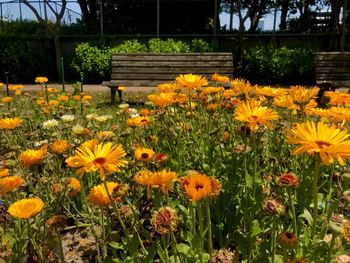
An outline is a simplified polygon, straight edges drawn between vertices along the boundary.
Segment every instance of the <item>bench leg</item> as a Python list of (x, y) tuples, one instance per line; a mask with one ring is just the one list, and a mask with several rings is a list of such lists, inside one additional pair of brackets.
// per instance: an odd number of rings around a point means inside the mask
[(118, 89), (119, 102), (122, 103), (123, 99), (122, 98), (122, 91)]
[(111, 93), (111, 100), (110, 101), (113, 106), (115, 103), (115, 98), (116, 92), (118, 87), (110, 87)]

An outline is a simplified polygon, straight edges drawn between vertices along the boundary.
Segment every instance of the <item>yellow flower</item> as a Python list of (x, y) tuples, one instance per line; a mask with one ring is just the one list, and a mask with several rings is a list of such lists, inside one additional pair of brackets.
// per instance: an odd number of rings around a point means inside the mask
[(153, 160), (156, 154), (152, 149), (142, 148), (137, 148), (135, 152), (135, 158), (140, 161), (149, 162)]
[(110, 199), (108, 195), (109, 194), (113, 199), (114, 200), (119, 201), (121, 197), (113, 198), (113, 193), (116, 188), (117, 188), (118, 184), (119, 183), (113, 182), (108, 182), (107, 185), (108, 192), (107, 194), (106, 188), (104, 184), (101, 184), (96, 186), (91, 189), (88, 195), (89, 200), (94, 204), (101, 207), (107, 206), (109, 205), (111, 200)]
[(177, 83), (171, 82), (173, 83), (163, 83), (158, 85), (157, 87), (160, 93), (166, 93), (179, 91), (182, 88), (180, 87), (179, 87)]
[(35, 150), (31, 149), (25, 151), (20, 154), (18, 158), (21, 162), (23, 166), (28, 168), (34, 165), (41, 163), (45, 156), (47, 152), (47, 144), (44, 144), (39, 150)]
[(21, 177), (17, 176), (10, 176), (6, 177), (0, 178), (0, 196), (8, 193), (11, 192), (20, 186), (24, 185), (24, 181)]
[(250, 82), (243, 79), (235, 79), (231, 81), (231, 84), (232, 88), (231, 89), (235, 92), (235, 96), (241, 95), (241, 94), (245, 95), (246, 98), (249, 98), (250, 93), (253, 89), (253, 88), (250, 83)]
[(69, 100), (69, 96), (65, 95), (62, 95), (58, 97), (58, 100), (63, 102), (67, 102)]
[(269, 122), (278, 119), (278, 114), (273, 110), (266, 107), (260, 106), (257, 105), (259, 104), (248, 102), (242, 102), (236, 109), (234, 114), (234, 118), (239, 121), (247, 123), (248, 128), (253, 132), (257, 131), (258, 127), (258, 125), (262, 125), (266, 127), (271, 129), (273, 125)]
[(56, 100), (50, 100), (48, 103), (48, 105), (52, 106), (56, 106), (60, 103)]
[(4, 86), (4, 83), (0, 82), (0, 87)]
[(148, 95), (148, 99), (156, 106), (164, 108), (165, 107), (173, 103), (173, 98), (172, 98), (175, 93), (160, 93), (158, 94), (152, 94)]
[(12, 130), (18, 127), (22, 124), (22, 120), (19, 118), (3, 118), (5, 119), (0, 119), (0, 129), (3, 129)]
[(66, 185), (68, 189), (68, 193), (67, 191), (68, 196), (73, 197), (77, 195), (81, 190), (81, 183), (76, 178), (72, 177), (66, 181)]
[(138, 172), (134, 178), (134, 179), (137, 183), (142, 185), (147, 186), (147, 195), (149, 199), (151, 196), (151, 189), (154, 188), (159, 188), (161, 189), (163, 193), (166, 193), (170, 190), (172, 190), (172, 184), (177, 178), (177, 173), (175, 172), (165, 170), (154, 172), (152, 172), (147, 170), (143, 170), (143, 171)]
[(202, 199), (210, 196), (212, 189), (212, 183), (211, 178), (206, 175), (198, 173), (192, 173), (181, 179), (183, 180), (182, 181), (182, 186), (184, 191), (186, 195), (191, 201), (195, 201), (196, 202), (202, 200)]
[(225, 83), (223, 82), (228, 82), (230, 81), (229, 77), (220, 75), (216, 73), (214, 73), (213, 75), (212, 73), (211, 80), (213, 81), (220, 82)]
[(292, 97), (291, 97), (287, 95), (286, 96), (282, 96), (276, 97), (274, 99), (274, 105), (278, 106), (279, 107), (288, 108), (290, 110), (295, 111), (300, 109), (299, 106), (294, 103)]
[(56, 93), (57, 91), (57, 89), (55, 88), (47, 88), (47, 91), (50, 93)]
[(319, 91), (319, 88), (315, 87), (316, 88), (308, 88), (301, 86), (292, 86), (289, 91), (289, 94), (294, 102), (300, 105), (302, 104), (306, 104), (310, 102), (310, 100), (316, 98)]
[(45, 99), (43, 97), (39, 97), (36, 101), (36, 104), (40, 106), (44, 104), (45, 104)]
[(124, 91), (125, 89), (125, 87), (123, 86), (119, 86), (118, 89), (120, 91)]
[(224, 88), (222, 87), (208, 87), (204, 89), (203, 89), (201, 93), (201, 95), (212, 94), (214, 94), (224, 91)]
[(4, 177), (9, 175), (9, 169), (5, 168), (0, 168), (0, 178), (3, 177)]
[(24, 199), (14, 202), (16, 203), (11, 204), (9, 208), (8, 209), (9, 214), (14, 217), (22, 219), (28, 219), (33, 217), (43, 210), (44, 205), (43, 201), (39, 198), (27, 198), (29, 199)]
[(41, 77), (36, 77), (35, 79), (35, 83), (43, 84), (47, 82), (48, 82), (48, 78), (40, 76)]
[(330, 98), (330, 105), (338, 106), (339, 105), (349, 105), (350, 103), (350, 94), (342, 92), (325, 92), (325, 94), (324, 95)]
[(332, 125), (331, 127), (326, 124), (321, 122), (316, 123), (312, 122), (305, 122), (307, 123), (297, 124), (295, 128), (291, 130), (291, 134), (286, 138), (288, 138), (287, 143), (301, 145), (293, 151), (294, 156), (305, 152), (310, 155), (319, 154), (320, 157), (323, 164), (328, 165), (332, 164), (336, 159), (341, 166), (345, 165), (345, 160), (350, 157), (350, 140), (345, 140), (350, 136), (346, 130), (341, 130)]
[(121, 145), (112, 145), (112, 143), (100, 143), (99, 145), (97, 140), (91, 140), (80, 145), (78, 149), (75, 150), (75, 155), (70, 157), (66, 159), (66, 163), (71, 167), (78, 168), (77, 173), (78, 175), (83, 176), (85, 172), (93, 172), (98, 170), (100, 175), (101, 180), (105, 180), (105, 175), (109, 173), (119, 172), (121, 167), (124, 167), (128, 162), (122, 159), (126, 154), (124, 150)]
[(277, 97), (284, 96), (288, 93), (287, 92), (285, 89), (277, 88), (271, 88), (270, 86), (267, 86), (263, 87), (256, 87), (255, 89), (255, 93), (262, 96), (269, 97)]
[(208, 80), (204, 77), (199, 75), (195, 75), (190, 73), (191, 74), (181, 74), (180, 76), (176, 77), (176, 81), (178, 85), (182, 87), (187, 88), (190, 90), (197, 88), (198, 88), (209, 85), (208, 84)]
[(342, 230), (342, 234), (343, 236), (347, 241), (348, 242), (350, 243), (350, 221), (346, 221), (344, 226)]
[(21, 95), (22, 93), (22, 91), (20, 90), (16, 90), (15, 93), (15, 95)]
[(111, 131), (99, 131), (97, 134), (98, 137), (102, 139), (106, 139), (114, 136), (116, 135)]
[(4, 97), (1, 99), (2, 103), (8, 103), (12, 102), (13, 99), (10, 97)]
[(132, 117), (127, 120), (128, 127), (129, 126), (133, 127), (142, 126), (149, 126), (151, 123), (151, 121), (149, 117), (147, 116), (144, 116), (140, 117)]
[(23, 85), (12, 85), (14, 86), (10, 86), (9, 89), (12, 91), (18, 91), (22, 89), (23, 87)]
[(350, 121), (350, 110), (349, 108), (337, 107), (330, 107), (332, 108), (328, 109), (328, 115), (330, 119), (330, 120), (335, 121), (341, 122), (346, 121)]
[(63, 140), (57, 140), (53, 142), (51, 146), (52, 152), (58, 154), (62, 154), (66, 152), (71, 146), (68, 142), (69, 141)]
[(86, 103), (92, 100), (92, 96), (86, 95), (82, 97), (82, 102), (85, 103)]

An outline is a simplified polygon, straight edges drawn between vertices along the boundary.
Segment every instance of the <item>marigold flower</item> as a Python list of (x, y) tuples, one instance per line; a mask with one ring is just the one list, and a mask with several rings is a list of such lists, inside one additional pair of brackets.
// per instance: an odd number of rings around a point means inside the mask
[(6, 177), (0, 178), (0, 196), (8, 193), (11, 192), (20, 186), (24, 185), (24, 181), (21, 177), (17, 176), (8, 176)]
[(209, 197), (214, 193), (213, 190), (212, 183), (213, 183), (212, 179), (208, 176), (203, 174), (197, 173), (192, 173), (182, 178), (182, 186), (184, 191), (186, 195), (191, 201), (195, 201), (196, 202), (201, 200), (207, 197)]
[(23, 152), (19, 155), (18, 160), (21, 161), (21, 162), (23, 166), (28, 168), (34, 165), (41, 163), (45, 156), (47, 152), (47, 144), (45, 144), (38, 150), (30, 149)]
[(224, 83), (222, 82), (228, 82), (230, 81), (229, 77), (220, 75), (216, 73), (214, 73), (213, 75), (212, 73), (211, 80), (213, 81), (220, 82)]
[(56, 100), (50, 100), (48, 103), (49, 106), (56, 106), (60, 103)]
[(172, 82), (170, 83), (163, 83), (158, 85), (157, 87), (160, 93), (166, 93), (179, 91), (181, 88), (176, 82)]
[(4, 119), (0, 119), (0, 129), (12, 130), (18, 127), (22, 124), (22, 120), (19, 118), (2, 118)]
[(349, 105), (350, 103), (350, 94), (342, 92), (325, 92), (324, 95), (330, 98), (330, 105), (338, 106), (341, 105)]
[(43, 84), (48, 82), (48, 78), (46, 77), (40, 76), (35, 78), (35, 83)]
[(8, 103), (12, 102), (13, 99), (10, 97), (4, 97), (1, 99), (2, 103)]
[(5, 168), (0, 168), (0, 178), (3, 177), (4, 177), (9, 175), (9, 169)]
[(310, 155), (319, 154), (320, 157), (323, 164), (328, 165), (332, 164), (336, 159), (343, 167), (345, 164), (345, 160), (350, 157), (350, 140), (347, 140), (350, 135), (346, 130), (341, 130), (332, 125), (331, 127), (326, 124), (321, 122), (316, 123), (307, 121), (309, 122), (300, 124), (296, 124), (296, 127), (291, 130), (291, 134), (287, 138), (287, 143), (301, 145), (293, 151), (294, 156), (305, 152)]
[(273, 98), (277, 97), (284, 96), (288, 93), (287, 92), (285, 89), (277, 88), (271, 88), (270, 86), (266, 86), (264, 87), (256, 87), (255, 89), (255, 93), (262, 96), (267, 97)]
[(14, 202), (16, 203), (11, 204), (9, 208), (8, 209), (9, 214), (14, 217), (22, 219), (28, 219), (33, 217), (39, 213), (40, 212), (41, 212), (44, 206), (44, 202), (39, 198), (27, 198), (29, 199), (24, 199)]
[(114, 200), (118, 201), (121, 199), (119, 198), (113, 198), (113, 194), (114, 190), (118, 185), (118, 183), (114, 182), (108, 182), (107, 184), (108, 194), (106, 188), (104, 184), (101, 184), (96, 186), (91, 189), (88, 195), (89, 200), (94, 204), (101, 207), (104, 207), (109, 205), (111, 200), (110, 199), (109, 196)]
[(297, 238), (296, 234), (288, 232), (282, 232), (277, 236), (277, 240), (279, 244), (280, 244), (282, 248), (288, 249), (292, 249), (296, 247), (298, 242), (298, 238)]
[(69, 178), (68, 178), (66, 182), (66, 185), (68, 189), (68, 193), (67, 191), (68, 196), (73, 197), (80, 193), (81, 189), (81, 185), (80, 181), (73, 177)]
[(149, 117), (147, 116), (144, 116), (140, 117), (132, 117), (127, 120), (127, 122), (128, 126), (135, 127), (142, 126), (140, 127), (145, 126), (149, 126), (151, 123), (151, 121)]
[(156, 106), (164, 108), (165, 107), (172, 104), (173, 102), (173, 95), (175, 95), (175, 93), (171, 93), (173, 92), (169, 93), (165, 93), (153, 94), (148, 95), (148, 99)]
[(203, 87), (208, 85), (208, 80), (204, 77), (199, 75), (195, 75), (190, 73), (191, 74), (181, 74), (180, 76), (176, 77), (176, 81), (179, 86), (186, 88), (190, 90), (197, 88)]
[(310, 102), (310, 100), (316, 98), (319, 91), (319, 88), (315, 87), (316, 88), (308, 88), (301, 86), (291, 86), (289, 90), (289, 94), (294, 102), (300, 105), (301, 104), (305, 105), (306, 104)]
[(162, 207), (153, 213), (152, 217), (151, 222), (156, 232), (160, 234), (164, 235), (168, 233), (175, 232), (179, 222), (179, 218), (177, 214), (176, 210), (173, 209), (169, 207)]
[(59, 101), (66, 102), (69, 100), (69, 96), (66, 95), (62, 95), (57, 98)]
[(170, 190), (172, 190), (172, 184), (177, 178), (177, 173), (175, 172), (165, 170), (154, 172), (152, 172), (147, 170), (143, 170), (143, 171), (138, 172), (134, 178), (134, 179), (137, 183), (142, 185), (147, 186), (147, 195), (149, 199), (151, 196), (151, 189), (154, 188), (159, 188), (161, 189), (163, 193), (166, 193)]
[(276, 181), (277, 185), (281, 186), (290, 187), (294, 188), (298, 186), (300, 182), (299, 183), (299, 178), (293, 173), (287, 173), (283, 174), (278, 177), (276, 177)]
[(343, 236), (347, 241), (348, 242), (350, 243), (350, 221), (346, 221), (342, 230), (342, 234)]
[(66, 152), (71, 146), (68, 142), (69, 141), (63, 140), (57, 140), (53, 142), (51, 146), (52, 152), (58, 154), (62, 154)]
[(112, 145), (112, 143), (102, 143), (98, 144), (97, 140), (91, 140), (80, 145), (78, 149), (76, 149), (74, 155), (66, 159), (66, 162), (70, 167), (79, 168), (76, 173), (81, 176), (86, 172), (93, 172), (98, 170), (100, 175), (101, 180), (105, 180), (105, 175), (109, 173), (119, 172), (121, 167), (124, 167), (128, 162), (122, 159), (126, 154), (124, 150), (121, 145)]
[(137, 148), (135, 152), (135, 158), (140, 161), (149, 162), (153, 160), (156, 154), (152, 149), (142, 148)]
[(278, 118), (278, 113), (273, 110), (266, 107), (255, 105), (253, 104), (255, 103), (247, 102), (242, 102), (235, 111), (234, 116), (235, 119), (240, 121), (243, 122), (247, 123), (247, 127), (252, 131), (254, 132), (258, 130), (258, 125), (262, 125), (272, 130), (272, 126), (271, 121), (279, 119)]

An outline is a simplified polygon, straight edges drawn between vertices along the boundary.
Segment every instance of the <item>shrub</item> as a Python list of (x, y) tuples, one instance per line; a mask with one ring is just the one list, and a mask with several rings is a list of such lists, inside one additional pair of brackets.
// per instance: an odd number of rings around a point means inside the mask
[(180, 40), (176, 41), (176, 40), (170, 38), (166, 40), (163, 40), (156, 38), (149, 40), (149, 52), (154, 53), (185, 53), (190, 51), (190, 49), (189, 45), (185, 43)]
[(214, 51), (214, 47), (207, 42), (202, 39), (193, 39), (191, 43), (191, 52), (210, 52)]
[(147, 52), (148, 50), (147, 46), (138, 42), (138, 40), (134, 39), (132, 40), (126, 40), (121, 43), (121, 44), (114, 48), (112, 50), (113, 53), (138, 53)]
[(304, 84), (310, 84), (314, 82), (313, 63), (313, 52), (311, 49), (303, 48), (291, 48), (283, 47), (279, 48), (269, 47), (256, 47), (245, 50), (243, 56), (243, 76), (254, 82), (265, 83), (280, 83), (291, 84), (295, 83)]

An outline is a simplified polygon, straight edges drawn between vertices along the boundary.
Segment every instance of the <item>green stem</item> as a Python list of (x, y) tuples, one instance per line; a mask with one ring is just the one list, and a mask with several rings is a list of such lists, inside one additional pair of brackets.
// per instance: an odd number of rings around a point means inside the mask
[(172, 251), (174, 256), (175, 262), (175, 263), (179, 262), (177, 260), (178, 255), (177, 255), (176, 240), (173, 232), (172, 231), (170, 235), (171, 235), (172, 244), (171, 242), (172, 246)]
[(203, 223), (202, 208), (200, 203), (197, 203), (198, 222), (199, 227), (200, 239), (199, 244), (200, 242), (200, 249), (199, 254), (200, 258), (200, 262), (203, 263), (203, 237), (204, 239)]
[(296, 214), (294, 205), (294, 201), (293, 197), (290, 192), (292, 190), (288, 189), (287, 190), (288, 197), (290, 201), (290, 208), (291, 208), (293, 224), (295, 233), (297, 234), (298, 232), (297, 227)]
[(65, 259), (64, 254), (62, 243), (61, 236), (59, 231), (56, 231), (57, 236), (59, 244), (60, 254), (60, 258), (62, 262), (63, 263), (65, 263)]
[(101, 208), (100, 211), (100, 217), (102, 232), (102, 254), (104, 260), (107, 256), (106, 237), (105, 229), (104, 214), (103, 208)]
[(208, 228), (208, 241), (209, 255), (212, 255), (213, 246), (212, 237), (212, 227), (211, 222), (210, 205), (209, 200), (207, 197), (206, 204), (206, 213)]
[(313, 240), (316, 232), (317, 219), (318, 213), (318, 177), (319, 177), (321, 161), (320, 161), (319, 157), (318, 157), (315, 164), (313, 181), (312, 186), (313, 204), (314, 208), (313, 215), (313, 219), (311, 233), (311, 240)]
[(335, 234), (332, 234), (332, 238), (330, 242), (328, 253), (327, 257), (327, 261), (325, 262), (330, 263), (332, 262), (332, 260), (333, 249), (335, 242), (335, 237), (333, 235)]
[(275, 261), (275, 257), (276, 241), (276, 218), (273, 214), (272, 235), (272, 263), (276, 262)]
[(325, 210), (323, 210), (327, 213), (329, 206), (330, 200), (331, 202), (332, 190), (332, 184), (333, 176), (335, 165), (333, 162), (331, 170), (329, 177), (328, 186), (327, 199), (326, 197)]

